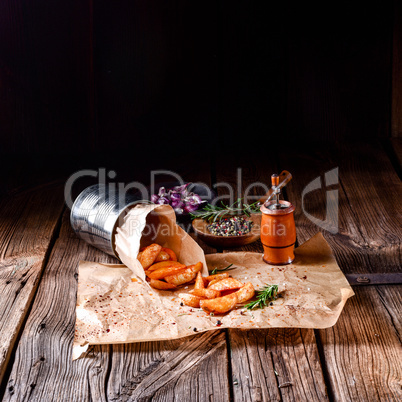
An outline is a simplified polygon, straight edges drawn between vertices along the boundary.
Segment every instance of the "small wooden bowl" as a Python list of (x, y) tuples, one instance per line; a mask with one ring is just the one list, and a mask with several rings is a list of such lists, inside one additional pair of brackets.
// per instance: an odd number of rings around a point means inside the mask
[(245, 245), (254, 242), (260, 238), (260, 234), (261, 214), (251, 214), (251, 217), (243, 216), (243, 217), (251, 220), (253, 224), (250, 232), (244, 235), (220, 236), (210, 233), (207, 227), (209, 223), (202, 219), (193, 219), (192, 226), (197, 237), (198, 237), (207, 244), (211, 246), (222, 248), (226, 248), (237, 247)]

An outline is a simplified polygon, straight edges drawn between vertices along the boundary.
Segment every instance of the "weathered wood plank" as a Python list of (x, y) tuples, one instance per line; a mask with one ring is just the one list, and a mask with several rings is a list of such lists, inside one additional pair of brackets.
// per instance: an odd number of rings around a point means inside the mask
[(79, 260), (88, 260), (102, 262), (116, 262), (116, 260), (79, 240), (71, 230), (69, 219), (69, 210), (64, 213), (60, 235), (56, 242), (42, 277), (32, 309), (27, 321), (16, 352), (13, 367), (7, 384), (4, 400), (17, 401), (25, 400), (40, 401), (65, 401), (106, 400), (105, 393), (105, 387), (108, 370), (109, 353), (109, 346), (95, 347), (82, 359), (72, 362), (71, 357), (75, 323), (75, 310), (77, 286), (77, 272)]
[(402, 375), (401, 328), (401, 299), (402, 285), (385, 285), (381, 286), (371, 286), (355, 288), (356, 295), (349, 300), (335, 327), (319, 331), (325, 358), (326, 369), (329, 375), (330, 389), (335, 401), (396, 401), (402, 399), (401, 381)]
[(220, 401), (229, 400), (229, 391), (227, 374), (227, 356), (225, 334), (221, 331), (213, 331), (180, 340), (159, 342), (147, 342), (135, 344), (113, 345), (112, 361), (107, 391), (108, 401), (127, 401), (146, 400), (169, 401)]
[[(293, 173), (294, 178), (287, 187), (288, 199), (296, 205), (295, 217), (298, 241), (302, 243), (321, 230), (332, 248), (340, 266), (345, 273), (375, 273), (398, 272), (401, 265), (400, 253), (402, 233), (402, 218), (399, 205), (402, 194), (402, 186), (386, 154), (378, 144), (361, 144), (335, 148), (328, 151), (311, 147), (308, 152), (289, 151), (280, 155), (281, 164)], [(321, 179), (320, 188), (310, 192), (305, 189), (313, 181), (331, 170), (338, 168), (339, 180), (330, 185)], [(337, 233), (332, 234), (326, 230), (323, 221), (332, 216), (335, 222), (334, 228)], [(336, 215), (340, 220), (336, 227)], [(303, 191), (307, 191), (305, 195), (303, 201)], [(316, 218), (321, 222), (312, 222)]]
[(328, 399), (313, 330), (295, 329), (245, 330), (229, 330), (232, 354), (232, 364), (234, 387), (234, 399), (241, 401), (271, 401), (276, 400), (293, 401), (297, 400), (320, 401)]
[(39, 282), (49, 248), (57, 228), (57, 223), (61, 215), (64, 204), (62, 186), (58, 185), (54, 186), (50, 185), (11, 196), (2, 200), (0, 204), (0, 294), (1, 307), (0, 312), (0, 383), (3, 377), (15, 343), (23, 323), (31, 305)]
[[(231, 368), (233, 379), (233, 396), (235, 401), (299, 400), (320, 401), (328, 399), (324, 378), (320, 362), (314, 331), (310, 330), (289, 329), (249, 330), (234, 330), (229, 329), (228, 334), (231, 350)], [(217, 167), (217, 181), (228, 183), (234, 188), (234, 194), (238, 193), (239, 182), (243, 188), (239, 193), (243, 198), (245, 189), (252, 188), (252, 194), (256, 197), (245, 201), (251, 202), (258, 200), (266, 191), (260, 183), (270, 186), (270, 175), (278, 170), (274, 156), (262, 159), (248, 157), (238, 158), (232, 155), (233, 160), (237, 160), (235, 165), (227, 160), (221, 160)], [(259, 241), (243, 247), (224, 251), (262, 251), (262, 245)], [(237, 167), (242, 167), (242, 177), (235, 181)]]

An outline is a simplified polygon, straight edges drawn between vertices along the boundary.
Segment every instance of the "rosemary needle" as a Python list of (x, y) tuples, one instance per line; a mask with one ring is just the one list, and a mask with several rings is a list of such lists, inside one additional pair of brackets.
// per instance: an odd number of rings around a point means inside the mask
[(266, 304), (269, 302), (276, 299), (277, 297), (278, 289), (278, 285), (266, 285), (266, 286), (261, 289), (263, 290), (258, 291), (257, 294), (257, 300), (251, 302), (244, 306), (249, 310), (253, 309), (257, 307), (259, 308), (263, 308), (268, 305)]
[(231, 264), (226, 267), (221, 269), (216, 268), (209, 272), (211, 274), (209, 275), (214, 275), (218, 272), (222, 272), (235, 269), (236, 267), (231, 268), (233, 264)]

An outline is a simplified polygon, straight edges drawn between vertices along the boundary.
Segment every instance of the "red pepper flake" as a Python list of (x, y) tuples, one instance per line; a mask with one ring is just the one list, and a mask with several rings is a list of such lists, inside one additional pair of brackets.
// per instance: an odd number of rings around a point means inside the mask
[(106, 329), (106, 332), (110, 332), (110, 329)]

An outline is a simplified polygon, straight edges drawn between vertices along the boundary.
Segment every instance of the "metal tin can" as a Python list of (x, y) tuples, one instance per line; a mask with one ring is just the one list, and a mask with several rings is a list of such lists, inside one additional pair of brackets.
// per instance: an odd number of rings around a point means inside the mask
[(103, 184), (97, 184), (89, 187), (82, 191), (75, 200), (71, 209), (70, 218), (71, 226), (77, 235), (91, 245), (106, 253), (119, 258), (115, 250), (114, 239), (117, 226), (123, 223), (123, 219), (128, 209), (139, 201), (138, 197), (132, 194), (126, 193), (119, 193), (115, 187)]
[(283, 265), (290, 264), (294, 259), (294, 248), (296, 240), (296, 231), (294, 217), (293, 213), (295, 208), (290, 202), (286, 201), (280, 200), (280, 208), (277, 208), (277, 201), (271, 201), (261, 206), (262, 217), (261, 222), (261, 241), (263, 245), (264, 251), (263, 259), (266, 263), (274, 265)]

